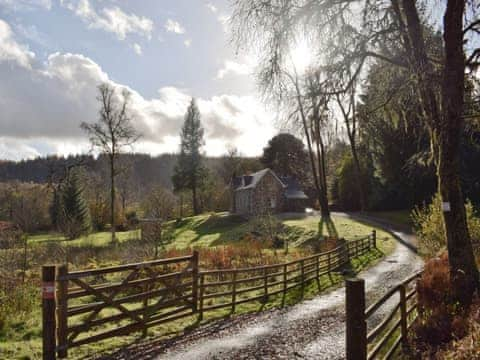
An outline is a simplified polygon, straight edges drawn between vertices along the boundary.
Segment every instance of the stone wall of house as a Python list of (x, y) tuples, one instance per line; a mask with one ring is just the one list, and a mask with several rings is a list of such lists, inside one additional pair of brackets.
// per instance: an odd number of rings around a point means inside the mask
[(267, 213), (277, 213), (282, 211), (284, 204), (284, 189), (282, 185), (271, 172), (268, 172), (260, 181), (255, 188), (253, 193), (251, 206), (252, 204), (251, 214), (255, 215), (259, 215)]

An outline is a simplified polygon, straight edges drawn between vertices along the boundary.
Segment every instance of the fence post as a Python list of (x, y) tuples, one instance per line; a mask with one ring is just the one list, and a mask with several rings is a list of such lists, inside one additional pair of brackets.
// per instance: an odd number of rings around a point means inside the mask
[(268, 276), (267, 269), (265, 266), (263, 270), (264, 286), (264, 301), (265, 303), (268, 302)]
[(233, 313), (235, 312), (236, 304), (236, 287), (237, 275), (237, 271), (238, 270), (234, 269), (232, 275), (233, 276), (232, 283), (232, 300), (231, 313)]
[[(377, 248), (377, 241), (376, 230), (374, 230), (376, 229), (372, 230), (372, 239), (373, 247), (376, 248)], [(370, 250), (370, 245), (369, 248)]]
[(363, 279), (356, 278), (346, 279), (346, 360), (367, 360), (367, 333), (365, 315), (365, 283)]
[(204, 274), (200, 274), (200, 280), (199, 299), (199, 321), (201, 321), (203, 320), (203, 316), (204, 294)]
[(283, 266), (283, 295), (282, 304), (284, 304), (286, 296), (287, 290), (287, 269), (288, 267), (286, 263)]
[(406, 289), (405, 285), (402, 284), (399, 289), (400, 291), (400, 307), (401, 317), (400, 321), (401, 331), (401, 339), (403, 347), (408, 343), (407, 334), (407, 308), (406, 293)]
[(301, 296), (303, 299), (304, 295), (304, 260), (302, 259), (300, 263), (301, 265)]
[(63, 279), (68, 273), (67, 265), (60, 265), (57, 270), (57, 281), (58, 285), (57, 294), (57, 315), (58, 327), (57, 331), (58, 347), (58, 358), (66, 358), (68, 354), (67, 353), (67, 326), (68, 328), (67, 319), (67, 313), (68, 305), (67, 301), (68, 293), (68, 280)]
[(55, 284), (56, 270), (55, 266), (42, 266), (42, 318), (43, 340), (43, 360), (52, 360), (56, 359), (56, 323), (55, 312), (56, 308), (55, 293)]
[(343, 266), (347, 265), (350, 261), (351, 256), (350, 255), (350, 244), (344, 239), (342, 239), (342, 244), (344, 255)]
[(197, 250), (193, 250), (192, 261), (192, 275), (193, 279), (192, 288), (192, 305), (193, 305), (192, 309), (194, 313), (197, 311), (198, 305), (198, 287), (199, 275), (198, 277), (199, 269), (199, 254)]

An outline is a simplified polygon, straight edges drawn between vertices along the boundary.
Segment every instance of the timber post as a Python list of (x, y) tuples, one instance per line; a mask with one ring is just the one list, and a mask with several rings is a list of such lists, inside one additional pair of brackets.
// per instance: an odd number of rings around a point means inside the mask
[(236, 287), (237, 277), (237, 273), (236, 269), (234, 269), (232, 275), (232, 297), (231, 301), (232, 303), (231, 307), (231, 311), (232, 315), (235, 311), (236, 307)]
[(198, 320), (201, 321), (203, 320), (203, 316), (204, 298), (204, 274), (200, 274), (200, 280), (199, 299), (199, 315)]
[(192, 261), (192, 309), (194, 313), (197, 312), (198, 306), (198, 293), (199, 271), (199, 254), (197, 250), (193, 250)]
[(372, 238), (373, 246), (376, 250), (377, 246), (377, 236), (375, 228), (373, 231), (372, 229)]
[(365, 281), (362, 279), (356, 278), (346, 279), (346, 360), (367, 360), (367, 332), (365, 314)]
[(303, 300), (304, 295), (305, 281), (304, 261), (303, 258), (300, 262), (301, 266), (301, 297)]
[(42, 314), (43, 360), (52, 360), (56, 359), (56, 313), (55, 315), (56, 308), (55, 291), (56, 267), (52, 265), (48, 266), (42, 266)]
[(68, 270), (67, 265), (60, 265), (57, 270), (57, 282), (58, 286), (57, 291), (57, 316), (58, 326), (57, 330), (58, 348), (58, 358), (66, 358), (68, 354), (67, 353), (67, 333), (68, 329), (67, 322), (67, 316), (68, 305), (67, 301), (68, 291), (68, 281), (63, 278), (68, 274)]
[(402, 348), (406, 348), (408, 344), (408, 335), (407, 314), (407, 308), (406, 289), (405, 285), (402, 284), (399, 289), (400, 295), (400, 309), (401, 317), (400, 322), (401, 332), (401, 336)]
[(263, 278), (264, 296), (264, 303), (267, 303), (268, 301), (268, 272), (266, 267), (264, 267), (263, 272)]

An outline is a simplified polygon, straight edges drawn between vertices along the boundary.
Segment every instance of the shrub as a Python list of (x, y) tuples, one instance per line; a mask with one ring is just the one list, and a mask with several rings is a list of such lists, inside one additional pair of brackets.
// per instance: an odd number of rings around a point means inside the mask
[(451, 285), (450, 278), (450, 273), (447, 253), (445, 251), (441, 256), (430, 260), (426, 263), (423, 274), (417, 283), (418, 314), (418, 318), (413, 327), (413, 342), (417, 354), (428, 357), (437, 351), (439, 347), (455, 339), (463, 338), (467, 332), (467, 313), (454, 302), (454, 291)]
[[(443, 215), (441, 209), (442, 202), (439, 193), (433, 197), (430, 205), (415, 208), (412, 215), (415, 230), (419, 243), (420, 252), (424, 255), (429, 257), (433, 257), (446, 247), (444, 228)], [(480, 245), (480, 218), (476, 216), (473, 206), (469, 200), (466, 205), (466, 212), (468, 227), (473, 243)]]
[(125, 213), (126, 222), (127, 222), (128, 229), (131, 229), (136, 227), (139, 225), (139, 221), (138, 216), (136, 211), (132, 210)]
[(267, 213), (263, 215), (255, 217), (250, 223), (251, 233), (269, 245), (273, 243), (275, 239), (284, 234), (287, 230), (285, 226), (277, 217)]

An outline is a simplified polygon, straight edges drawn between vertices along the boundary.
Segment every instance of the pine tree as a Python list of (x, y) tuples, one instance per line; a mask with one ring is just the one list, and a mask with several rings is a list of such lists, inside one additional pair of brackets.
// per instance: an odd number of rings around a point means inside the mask
[(179, 159), (174, 169), (174, 173), (172, 179), (175, 191), (180, 191), (188, 189), (192, 191), (192, 202), (194, 214), (199, 214), (199, 209), (197, 195), (198, 188), (200, 187), (205, 169), (202, 163), (202, 157), (200, 152), (201, 148), (204, 144), (204, 138), (203, 140), (204, 130), (201, 124), (199, 110), (193, 97), (187, 110), (184, 123), (181, 132), (181, 147)]
[(87, 233), (91, 230), (91, 220), (89, 208), (84, 198), (84, 191), (79, 178), (78, 174), (74, 172), (75, 173), (70, 174), (61, 190), (60, 202), (59, 207), (61, 210), (61, 220), (59, 226), (61, 230), (69, 239), (73, 239)]

